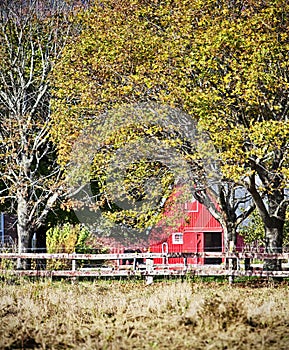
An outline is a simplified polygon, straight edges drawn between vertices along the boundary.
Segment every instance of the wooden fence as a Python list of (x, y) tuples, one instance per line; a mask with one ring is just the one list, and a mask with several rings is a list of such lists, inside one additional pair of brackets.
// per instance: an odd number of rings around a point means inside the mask
[[(25, 270), (18, 270), (13, 268), (5, 269), (0, 269), (0, 275), (5, 276), (9, 275), (39, 277), (95, 277), (99, 278), (106, 277), (130, 277), (137, 276), (145, 278), (148, 284), (152, 282), (154, 277), (159, 276), (200, 276), (204, 277), (215, 276), (227, 276), (231, 282), (236, 276), (279, 277), (289, 278), (289, 253), (277, 254), (256, 253), (254, 252), (230, 253), (204, 252), (206, 253), (128, 253), (106, 254), (74, 254), (60, 253), (56, 254), (40, 253), (0, 253), (0, 262), (6, 261), (24, 259), (30, 259), (35, 262), (35, 269)], [(196, 257), (205, 258), (222, 258), (224, 263), (220, 265), (195, 265), (187, 263), (188, 259)], [(45, 269), (47, 260), (62, 261), (71, 261), (70, 269), (61, 270)], [(282, 261), (282, 271), (264, 271), (262, 261), (272, 259), (277, 259)], [(174, 258), (177, 257), (182, 258), (183, 263), (179, 264), (168, 264), (169, 258)], [(124, 260), (130, 260), (132, 265), (124, 265), (120, 262)], [(153, 259), (162, 259), (162, 264), (155, 264)], [(87, 268), (83, 267), (83, 261), (91, 265)], [(251, 263), (258, 260), (259, 264)], [(97, 261), (98, 265), (92, 266)], [(140, 259), (144, 262), (139, 264)], [(230, 264), (233, 260), (235, 264)]]

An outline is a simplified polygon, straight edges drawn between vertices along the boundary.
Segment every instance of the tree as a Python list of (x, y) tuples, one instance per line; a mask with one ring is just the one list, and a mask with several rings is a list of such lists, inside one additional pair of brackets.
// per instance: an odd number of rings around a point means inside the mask
[[(182, 128), (186, 127), (186, 123), (191, 126), (188, 130), (192, 135), (193, 125), (191, 119), (185, 116), (178, 110), (152, 104), (127, 105), (111, 110), (97, 118), (97, 122), (91, 124), (77, 140), (70, 155), (71, 167), (67, 171), (68, 187), (83, 188), (78, 192), (76, 200), (70, 200), (68, 205), (75, 205), (81, 209), (77, 211), (80, 221), (86, 224), (97, 225), (99, 232), (101, 216), (109, 218), (111, 222), (119, 224), (116, 228), (116, 234), (120, 233), (122, 227), (137, 229), (137, 231), (130, 230), (130, 238), (142, 240), (140, 232), (145, 230), (159, 220), (159, 215), (163, 207), (164, 201), (169, 198), (173, 187), (189, 185), (190, 181), (190, 167), (187, 163), (193, 158), (188, 150), (196, 145), (185, 140), (185, 131), (180, 132), (179, 125), (182, 120)], [(107, 235), (110, 225), (107, 221), (102, 225)], [(192, 167), (196, 161), (192, 161)]]
[[(257, 242), (259, 246), (265, 246), (266, 241), (265, 238), (265, 232), (263, 223), (261, 218), (257, 210), (254, 210), (247, 220), (247, 222), (242, 225), (239, 230), (240, 234), (244, 237), (244, 241), (249, 244)], [(289, 214), (288, 209), (287, 207), (286, 216), (286, 220), (284, 225), (283, 240), (283, 246), (287, 248), (288, 250), (289, 238)]]
[[(190, 58), (192, 79), (195, 85), (188, 97), (193, 105), (193, 113), (199, 116), (202, 124), (209, 133), (216, 147), (220, 152), (223, 174), (246, 187), (253, 199), (264, 225), (267, 252), (278, 253), (282, 251), (285, 216), (288, 200), (285, 194), (285, 189), (288, 183), (288, 68), (288, 2), (279, 1), (240, 1), (228, 2), (212, 1), (208, 2), (198, 1), (198, 10), (195, 17), (196, 25)], [(280, 267), (276, 260), (271, 263), (267, 262), (267, 269), (276, 269)]]
[(218, 220), (224, 230), (225, 244), (226, 250), (230, 249), (234, 250), (236, 248), (238, 228), (252, 212), (255, 206), (252, 202), (251, 196), (245, 190), (242, 186), (237, 185), (233, 182), (227, 181), (221, 181), (213, 186), (204, 188), (200, 191), (194, 192), (194, 197), (207, 208), (212, 215)]
[(29, 251), (32, 235), (39, 229), (44, 222), (47, 215), (56, 203), (62, 191), (62, 171), (56, 160), (55, 148), (49, 137), (50, 109), (50, 76), (55, 61), (61, 53), (70, 27), (68, 7), (64, 1), (29, 1), (2, 1), (0, 7), (0, 148), (1, 190), (0, 197), (2, 202), (9, 203), (11, 212), (16, 212), (17, 217), (18, 247), (19, 253)]
[[(53, 107), (54, 112), (53, 137), (58, 147), (59, 162), (66, 163), (71, 155), (72, 146), (83, 129), (93, 121), (94, 125), (100, 125), (97, 129), (104, 147), (100, 144), (94, 150), (104, 157), (98, 165), (94, 163), (94, 175), (102, 176), (103, 190), (97, 189), (105, 195), (106, 174), (104, 170), (107, 166), (109, 157), (120, 147), (129, 142), (138, 140), (142, 137), (153, 139), (156, 145), (165, 148), (169, 145), (175, 148), (182, 159), (186, 161), (190, 169), (190, 177), (191, 187), (195, 195), (221, 223), (227, 236), (226, 243), (230, 240), (236, 241), (236, 229), (240, 222), (250, 210), (237, 217), (237, 207), (244, 199), (234, 196), (236, 185), (228, 182), (228, 177), (224, 177), (218, 169), (217, 182), (209, 181), (205, 161), (209, 153), (208, 149), (201, 157), (196, 151), (196, 137), (194, 141), (196, 127), (190, 114), (195, 113), (197, 121), (202, 113), (197, 114), (191, 99), (196, 92), (196, 84), (202, 78), (193, 76), (192, 65), (191, 54), (195, 39), (194, 35), (196, 15), (200, 16), (199, 2), (182, 1), (166, 2), (157, 1), (152, 3), (137, 1), (132, 2), (108, 0), (93, 6), (89, 12), (83, 12), (79, 18), (80, 34), (77, 40), (67, 46), (55, 72), (55, 85)], [(160, 116), (153, 118), (156, 113), (132, 120), (127, 113), (121, 117), (117, 111), (124, 105), (139, 109), (152, 103), (161, 105), (163, 110)], [(177, 185), (171, 177), (166, 183), (165, 194), (162, 199), (168, 198), (168, 191)], [(168, 107), (179, 112), (176, 117), (169, 117)], [(143, 166), (142, 177), (148, 176), (150, 170)], [(128, 123), (121, 130), (118, 125), (126, 118)], [(163, 200), (159, 200), (159, 206), (162, 210)], [(160, 144), (156, 140), (165, 141), (166, 145)], [(106, 130), (111, 131), (115, 136), (108, 135)], [(120, 213), (115, 209), (114, 218)], [(170, 177), (173, 173), (166, 172)], [(103, 123), (103, 118), (109, 122)], [(147, 225), (152, 223), (147, 219)]]

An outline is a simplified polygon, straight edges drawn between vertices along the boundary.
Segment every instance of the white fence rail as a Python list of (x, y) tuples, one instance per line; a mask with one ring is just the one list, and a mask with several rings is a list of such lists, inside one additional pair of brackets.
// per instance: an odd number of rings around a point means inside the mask
[[(276, 254), (258, 253), (252, 252), (230, 253), (206, 252), (200, 253), (193, 252), (191, 253), (126, 253), (104, 254), (79, 254), (57, 253), (53, 254), (45, 253), (0, 253), (0, 262), (9, 260), (30, 259), (34, 261), (46, 261), (50, 260), (71, 261), (71, 269), (53, 270), (43, 269), (43, 265), (35, 263), (36, 268), (28, 270), (6, 269), (0, 269), (0, 275), (5, 276), (9, 275), (22, 276), (49, 277), (127, 277), (138, 276), (146, 278), (147, 283), (151, 283), (154, 276), (228, 276), (230, 281), (235, 277), (239, 276), (280, 277), (289, 278), (289, 253)], [(195, 265), (187, 263), (188, 259), (196, 257), (205, 258), (222, 258), (224, 263), (220, 265)], [(265, 271), (260, 261), (268, 260), (277, 259), (282, 261), (282, 271)], [(96, 261), (100, 262), (97, 267), (81, 268), (80, 260), (90, 262)], [(183, 263), (179, 264), (168, 264), (169, 258), (174, 258), (177, 257), (183, 258)], [(130, 265), (121, 265), (122, 260), (129, 260), (133, 263)], [(162, 258), (164, 263), (160, 264), (154, 263), (154, 259)], [(258, 265), (248, 264), (248, 259), (250, 263), (254, 260), (260, 260)], [(226, 262), (236, 260), (236, 264), (226, 264)], [(247, 268), (245, 269), (246, 264), (241, 263), (246, 260), (247, 264)], [(140, 258), (144, 262), (139, 264)]]

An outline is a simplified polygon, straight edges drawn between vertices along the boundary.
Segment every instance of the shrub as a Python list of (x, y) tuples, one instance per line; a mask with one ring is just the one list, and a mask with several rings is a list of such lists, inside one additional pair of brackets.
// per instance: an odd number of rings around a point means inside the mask
[[(90, 254), (96, 252), (101, 253), (105, 253), (105, 248), (90, 232), (87, 228), (81, 225), (72, 225), (68, 223), (61, 226), (56, 226), (48, 230), (46, 235), (47, 251), (49, 253), (77, 253)], [(47, 262), (47, 269), (64, 269), (71, 268), (72, 262), (66, 259), (53, 259)]]

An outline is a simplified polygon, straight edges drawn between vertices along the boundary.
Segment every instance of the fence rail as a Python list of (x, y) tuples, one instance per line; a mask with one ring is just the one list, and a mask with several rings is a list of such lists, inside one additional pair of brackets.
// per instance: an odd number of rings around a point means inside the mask
[(233, 259), (231, 258), (244, 259), (248, 258), (251, 259), (257, 259), (261, 260), (270, 259), (289, 260), (289, 253), (285, 253), (275, 254), (252, 252), (232, 253), (210, 252), (181, 252), (179, 253), (123, 253), (101, 254), (90, 254), (68, 253), (0, 253), (0, 259), (57, 259), (80, 260), (117, 260), (128, 259), (141, 258), (145, 259), (168, 258), (193, 258), (197, 257), (204, 258), (222, 258)]
[[(37, 267), (33, 270), (0, 269), (0, 275), (7, 275), (39, 277), (95, 277), (99, 278), (106, 277), (130, 277), (135, 276), (144, 277), (149, 284), (155, 276), (220, 276), (228, 277), (231, 282), (236, 276), (277, 277), (282, 277), (289, 278), (289, 253), (275, 254), (249, 252), (235, 253), (202, 252), (189, 252), (185, 253), (128, 253), (98, 254), (54, 253), (56, 254), (44, 253), (0, 253), (0, 261), (7, 259), (18, 260), (25, 259), (38, 260), (71, 260), (71, 270), (49, 270)], [(261, 264), (256, 265), (252, 264), (246, 269), (241, 263), (242, 260), (247, 261), (247, 268), (249, 259), (251, 261), (256, 259), (260, 261), (274, 259), (282, 260), (283, 266), (282, 271), (264, 271)], [(215, 265), (195, 265), (187, 263), (188, 258), (196, 258), (194, 257), (209, 258), (222, 258), (225, 262), (234, 260), (238, 262), (236, 265), (229, 264)], [(81, 260), (90, 262), (94, 261), (103, 262), (98, 266), (85, 269), (78, 262)], [(168, 259), (177, 257), (183, 258), (183, 264), (170, 264)], [(123, 260), (129, 260), (133, 262), (132, 265), (123, 265), (119, 262)], [(159, 259), (163, 257), (163, 264), (158, 264), (154, 263), (154, 259)], [(144, 263), (136, 264), (140, 259), (144, 260)], [(104, 263), (110, 262), (105, 267)]]

